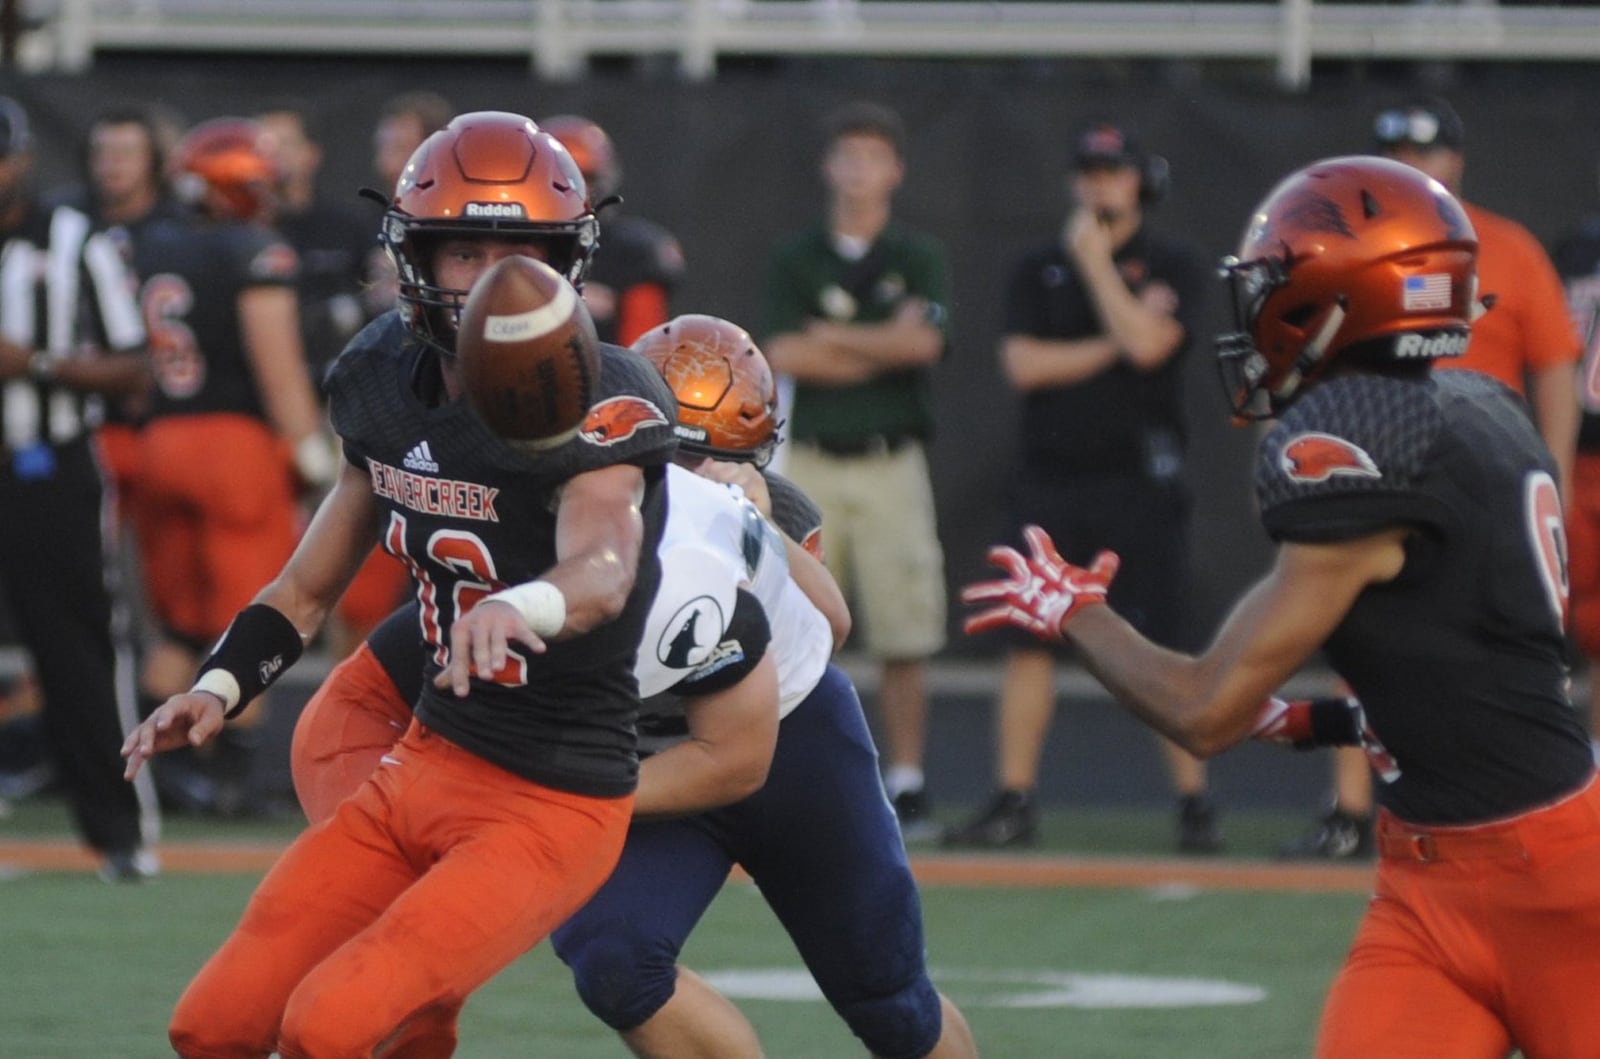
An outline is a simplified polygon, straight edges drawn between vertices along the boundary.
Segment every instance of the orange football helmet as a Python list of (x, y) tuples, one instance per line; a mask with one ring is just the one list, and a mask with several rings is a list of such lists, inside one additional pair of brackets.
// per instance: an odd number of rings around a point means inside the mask
[(1471, 322), (1481, 311), (1477, 294), (1477, 236), (1463, 208), (1443, 185), (1405, 164), (1373, 156), (1347, 156), (1319, 161), (1296, 172), (1275, 187), (1253, 213), (1237, 255), (1224, 259), (1221, 272), (1231, 288), (1236, 331), (1218, 337), (1217, 348), (1225, 385), (1237, 416), (1255, 420), (1276, 415), (1338, 362), (1358, 359), (1367, 364), (1418, 363), (1465, 352)]
[(198, 124), (179, 140), (173, 163), (174, 186), (178, 195), (191, 204), (202, 207), (215, 216), (244, 220), (265, 220), (275, 204), (276, 184), (279, 176), (266, 129), (254, 120), (224, 116)]
[(776, 386), (767, 360), (746, 331), (722, 318), (689, 313), (651, 329), (634, 342), (632, 349), (652, 362), (673, 391), (679, 405), (676, 430), (681, 450), (696, 455), (766, 466), (779, 440)]
[(548, 249), (547, 264), (579, 287), (599, 240), (599, 230), (583, 176), (563, 144), (522, 115), (485, 110), (459, 115), (416, 148), (400, 176), (379, 236), (397, 267), (401, 315), (413, 333), (448, 353), (453, 350), (459, 312), (468, 292), (439, 287), (431, 277), (431, 253), (439, 239), (497, 236), (538, 241)]
[(592, 200), (597, 202), (616, 192), (621, 182), (621, 166), (611, 139), (602, 127), (590, 119), (575, 115), (557, 115), (542, 120), (538, 123), (542, 129), (558, 139), (570, 152), (588, 183)]

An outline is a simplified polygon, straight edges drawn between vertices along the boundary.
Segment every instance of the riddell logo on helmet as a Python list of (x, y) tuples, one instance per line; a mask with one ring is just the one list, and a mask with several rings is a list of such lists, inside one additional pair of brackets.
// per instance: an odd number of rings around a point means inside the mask
[(1436, 359), (1462, 356), (1465, 352), (1470, 338), (1467, 334), (1445, 333), (1428, 336), (1414, 333), (1399, 335), (1393, 353), (1398, 358)]
[(477, 218), (511, 218), (522, 219), (527, 217), (525, 209), (520, 203), (494, 202), (468, 202), (463, 209), (463, 216)]
[(674, 426), (674, 433), (681, 439), (700, 442), (707, 440), (708, 435), (706, 429), (680, 423)]

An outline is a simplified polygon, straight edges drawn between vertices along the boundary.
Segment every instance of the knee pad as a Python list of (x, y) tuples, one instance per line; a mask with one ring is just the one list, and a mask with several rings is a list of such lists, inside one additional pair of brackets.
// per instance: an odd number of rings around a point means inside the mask
[(674, 995), (677, 953), (623, 927), (622, 929), (560, 930), (551, 938), (558, 957), (572, 969), (576, 990), (587, 1009), (611, 1029), (622, 1032), (636, 1028), (655, 1014)]
[(834, 1002), (835, 1009), (872, 1055), (885, 1059), (921, 1059), (936, 1047), (942, 1031), (942, 1013), (939, 995), (925, 972), (921, 972), (904, 988), (890, 995)]

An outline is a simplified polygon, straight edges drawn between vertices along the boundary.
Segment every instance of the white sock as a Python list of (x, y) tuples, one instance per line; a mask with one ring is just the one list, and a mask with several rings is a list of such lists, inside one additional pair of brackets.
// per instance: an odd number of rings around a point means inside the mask
[(919, 791), (923, 788), (925, 780), (923, 770), (919, 767), (903, 765), (891, 765), (886, 771), (884, 777), (884, 785), (886, 793), (891, 800), (908, 791)]

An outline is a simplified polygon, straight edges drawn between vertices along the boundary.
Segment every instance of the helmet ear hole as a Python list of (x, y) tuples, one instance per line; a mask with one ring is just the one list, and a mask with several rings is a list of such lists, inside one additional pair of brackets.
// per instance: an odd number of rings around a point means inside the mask
[(1318, 310), (1318, 306), (1311, 304), (1303, 304), (1280, 314), (1285, 324), (1297, 329), (1303, 329), (1312, 321)]

